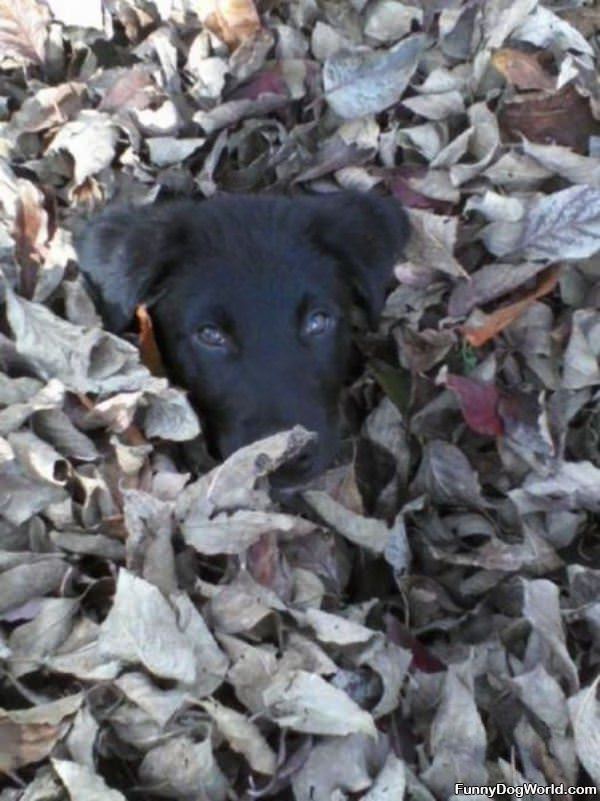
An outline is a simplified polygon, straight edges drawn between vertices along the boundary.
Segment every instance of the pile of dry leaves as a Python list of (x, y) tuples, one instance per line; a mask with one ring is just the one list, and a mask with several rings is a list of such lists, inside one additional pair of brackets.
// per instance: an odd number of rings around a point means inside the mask
[[(524, 783), (599, 786), (600, 513), (600, 11), (582, 0), (231, 0), (0, 0), (0, 745), (1, 801), (294, 799), (298, 801), (448, 799), (463, 785), (503, 784), (532, 798)], [(201, 449), (200, 425), (184, 394), (148, 369), (135, 346), (104, 331), (77, 273), (71, 235), (88, 213), (116, 196), (144, 204), (161, 194), (325, 190), (376, 187), (399, 198), (409, 209), (414, 236), (378, 333), (363, 340), (368, 369), (349, 390), (347, 406), (361, 426), (351, 463), (331, 470), (292, 510), (278, 506), (269, 493), (269, 474), (303, 446), (309, 433), (298, 428), (247, 448), (207, 472), (188, 470)]]

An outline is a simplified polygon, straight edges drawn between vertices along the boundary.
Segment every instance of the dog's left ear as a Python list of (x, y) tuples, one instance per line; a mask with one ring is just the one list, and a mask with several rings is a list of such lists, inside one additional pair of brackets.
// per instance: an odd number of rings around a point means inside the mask
[(320, 247), (337, 258), (365, 307), (370, 325), (374, 328), (384, 305), (386, 292), (392, 277), (392, 268), (401, 255), (409, 234), (408, 219), (400, 204), (393, 198), (355, 192), (344, 192), (312, 199), (315, 215), (311, 224), (312, 235)]

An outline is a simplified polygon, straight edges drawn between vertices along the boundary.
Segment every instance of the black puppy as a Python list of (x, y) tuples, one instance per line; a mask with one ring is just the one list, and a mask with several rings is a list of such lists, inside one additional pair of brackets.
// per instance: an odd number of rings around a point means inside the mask
[(91, 222), (78, 245), (81, 270), (89, 279), (108, 328), (118, 333), (127, 328), (139, 303), (150, 305), (158, 343), (172, 378), (188, 389), (204, 420), (208, 442), (222, 458), (249, 442), (298, 423), (319, 434), (315, 451), (298, 462), (288, 477), (293, 484), (321, 472), (334, 457), (338, 440), (338, 397), (347, 373), (350, 350), (350, 308), (358, 300), (374, 326), (383, 305), (393, 268), (407, 237), (408, 227), (404, 213), (394, 200), (352, 192), (317, 197), (220, 196), (206, 201), (179, 201), (134, 209), (111, 208)]

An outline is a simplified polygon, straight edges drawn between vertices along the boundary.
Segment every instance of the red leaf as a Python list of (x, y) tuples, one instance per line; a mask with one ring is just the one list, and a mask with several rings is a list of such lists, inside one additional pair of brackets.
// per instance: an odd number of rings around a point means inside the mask
[(446, 378), (445, 383), (448, 388), (455, 392), (458, 398), (464, 418), (471, 429), (477, 433), (490, 436), (498, 436), (503, 434), (504, 428), (502, 420), (498, 413), (498, 404), (501, 396), (495, 385), (483, 383), (463, 376), (449, 374)]
[(237, 100), (241, 99), (256, 100), (263, 94), (273, 94), (287, 97), (289, 93), (287, 85), (278, 68), (264, 70), (256, 74), (246, 83), (238, 88), (228, 96), (227, 100)]

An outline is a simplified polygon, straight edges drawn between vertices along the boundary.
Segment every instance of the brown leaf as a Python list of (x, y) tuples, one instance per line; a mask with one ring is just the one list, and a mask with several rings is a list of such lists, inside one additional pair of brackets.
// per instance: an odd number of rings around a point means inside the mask
[(46, 6), (37, 0), (21, 0), (17, 3), (6, 0), (0, 0), (0, 60), (9, 57), (35, 64), (43, 64), (45, 60), (45, 50), (48, 33), (48, 24), (51, 18), (50, 12)]
[(260, 19), (253, 0), (217, 0), (215, 11), (205, 19), (203, 24), (227, 44), (230, 48), (234, 49), (257, 33), (261, 27)]
[(32, 762), (36, 762), (48, 755), (54, 746), (61, 733), (60, 727), (46, 725), (28, 726), (19, 726), (8, 719), (0, 720), (0, 772), (7, 773)]
[(552, 94), (543, 92), (518, 96), (513, 102), (506, 103), (499, 113), (499, 123), (504, 135), (508, 141), (521, 141), (522, 135), (530, 141), (542, 144), (554, 143), (568, 146), (581, 153), (587, 153), (590, 136), (597, 134), (600, 129), (600, 123), (594, 119), (588, 100), (580, 95), (571, 84)]
[(166, 372), (154, 333), (152, 320), (146, 306), (141, 305), (136, 308), (136, 317), (139, 329), (138, 336), (138, 345), (140, 352), (142, 363), (150, 370), (153, 375), (160, 376), (165, 376)]
[(28, 298), (33, 296), (39, 267), (43, 260), (46, 250), (45, 246), (48, 239), (48, 216), (43, 207), (43, 195), (31, 182), (21, 179), (18, 183), (18, 200), (13, 232), (15, 243), (16, 258), (21, 267), (21, 294)]
[(491, 60), (492, 65), (505, 77), (508, 82), (513, 84), (520, 89), (554, 90), (556, 82), (554, 78), (544, 70), (537, 55), (510, 48), (503, 48), (494, 53)]
[(138, 67), (127, 70), (116, 78), (104, 96), (98, 108), (103, 111), (116, 112), (125, 107), (142, 110), (148, 107), (157, 97), (159, 92), (148, 70)]
[(11, 117), (10, 126), (17, 134), (43, 131), (63, 123), (75, 116), (81, 109), (86, 90), (85, 84), (77, 82), (69, 82), (55, 86), (43, 88), (24, 101), (20, 109)]
[(81, 705), (83, 697), (78, 694), (65, 697), (51, 703), (42, 703), (27, 709), (0, 709), (0, 772), (11, 772), (23, 766), (38, 762), (50, 753), (59, 739), (66, 733), (69, 719)]
[(485, 321), (481, 325), (473, 326), (467, 325), (462, 327), (462, 332), (469, 344), (479, 348), (502, 331), (515, 320), (530, 306), (539, 298), (551, 292), (557, 284), (559, 276), (559, 268), (554, 267), (546, 274), (535, 289), (516, 302), (502, 308), (485, 317)]

